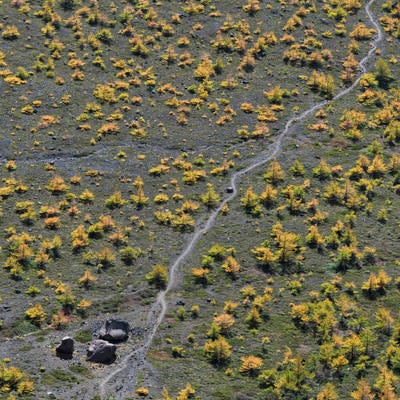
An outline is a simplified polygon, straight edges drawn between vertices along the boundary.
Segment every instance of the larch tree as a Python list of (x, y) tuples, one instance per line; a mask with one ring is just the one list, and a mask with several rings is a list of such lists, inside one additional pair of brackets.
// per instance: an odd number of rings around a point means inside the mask
[(216, 340), (210, 340), (205, 343), (204, 348), (204, 352), (206, 356), (212, 363), (217, 364), (223, 364), (228, 361), (231, 355), (232, 351), (232, 347), (229, 343), (223, 336), (219, 336)]
[(281, 166), (277, 160), (273, 160), (269, 166), (266, 172), (263, 176), (266, 181), (273, 184), (273, 185), (277, 185), (279, 182), (283, 181), (285, 177), (285, 173)]
[(232, 276), (232, 278), (235, 278), (236, 274), (240, 271), (240, 265), (236, 258), (232, 256), (228, 256), (222, 265), (222, 269), (228, 274)]
[(216, 191), (211, 183), (207, 183), (207, 192), (204, 194), (200, 196), (200, 198), (203, 204), (209, 209), (214, 208), (217, 206), (220, 200), (220, 197)]
[(276, 255), (277, 261), (283, 265), (287, 265), (293, 263), (294, 263), (298, 260), (297, 256), (301, 254), (305, 250), (300, 247), (300, 235), (296, 234), (292, 232), (283, 232), (276, 240), (278, 248)]
[(387, 89), (390, 83), (393, 79), (393, 76), (389, 67), (387, 63), (384, 59), (380, 58), (381, 59), (378, 59), (375, 65), (375, 72), (374, 70), (376, 80), (378, 81), (378, 85), (383, 89)]
[(94, 282), (98, 279), (88, 270), (87, 269), (79, 280), (79, 283), (83, 285), (86, 289), (89, 289), (93, 282)]
[(370, 387), (365, 379), (360, 379), (358, 383), (357, 388), (356, 390), (350, 393), (351, 398), (355, 400), (373, 400), (375, 399), (375, 395), (371, 392), (371, 387)]
[(260, 197), (254, 192), (252, 187), (249, 187), (246, 191), (244, 195), (240, 200), (240, 202), (241, 206), (245, 208), (246, 212), (253, 215), (259, 215), (261, 211), (260, 204), (259, 206), (260, 201)]
[(317, 400), (337, 400), (338, 398), (338, 396), (334, 385), (330, 382), (328, 382), (324, 387), (318, 394), (317, 396)]
[(149, 199), (149, 198), (145, 196), (143, 187), (144, 183), (142, 179), (138, 176), (135, 180), (133, 184), (136, 188), (137, 192), (136, 194), (132, 194), (130, 198), (136, 204), (137, 208), (141, 208), (145, 205), (146, 205)]
[(154, 285), (157, 289), (163, 289), (166, 287), (168, 280), (168, 271), (167, 267), (158, 264), (158, 265), (153, 266), (152, 271), (151, 271), (147, 274), (146, 275), (146, 279), (149, 283), (150, 284)]
[(277, 196), (279, 191), (272, 186), (273, 185), (267, 184), (264, 191), (261, 194), (259, 198), (260, 198), (260, 202), (267, 208), (269, 208), (273, 206), (276, 202)]

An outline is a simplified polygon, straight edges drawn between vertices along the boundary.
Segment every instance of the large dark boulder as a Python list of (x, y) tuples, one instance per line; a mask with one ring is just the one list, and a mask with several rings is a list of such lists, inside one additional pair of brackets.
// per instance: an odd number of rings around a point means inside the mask
[(123, 341), (127, 339), (129, 334), (130, 328), (129, 324), (127, 321), (116, 319), (109, 319), (104, 322), (98, 333), (99, 338), (110, 342), (115, 343)]
[(87, 350), (87, 361), (99, 363), (109, 364), (115, 361), (116, 355), (116, 347), (115, 345), (104, 340), (99, 339), (89, 344), (89, 348)]
[(56, 348), (56, 354), (61, 358), (69, 359), (73, 357), (72, 356), (74, 351), (74, 341), (70, 336), (69, 338), (68, 336), (63, 338), (61, 342)]

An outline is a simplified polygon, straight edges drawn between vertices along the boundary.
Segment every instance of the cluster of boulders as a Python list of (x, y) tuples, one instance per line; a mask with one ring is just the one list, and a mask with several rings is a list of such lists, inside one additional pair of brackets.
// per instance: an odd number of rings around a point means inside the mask
[[(130, 328), (129, 323), (123, 320), (117, 319), (107, 319), (95, 335), (99, 338), (90, 343), (87, 352), (87, 361), (108, 364), (114, 362), (116, 357), (116, 351), (117, 347), (115, 343), (119, 343), (128, 339)], [(70, 337), (64, 337), (61, 342), (56, 348), (56, 355), (63, 359), (70, 359), (73, 357), (74, 347), (74, 340)]]

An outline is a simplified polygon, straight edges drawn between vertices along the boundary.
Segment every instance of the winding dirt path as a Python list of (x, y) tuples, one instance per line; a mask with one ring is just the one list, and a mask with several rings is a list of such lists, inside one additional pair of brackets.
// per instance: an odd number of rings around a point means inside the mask
[[(116, 380), (123, 371), (129, 368), (129, 387), (123, 388), (117, 393), (112, 393), (119, 398), (135, 388), (138, 374), (145, 366), (152, 367), (146, 360), (146, 354), (166, 314), (168, 306), (166, 297), (179, 281), (178, 268), (191, 253), (200, 238), (208, 232), (214, 225), (217, 217), (225, 205), (235, 199), (238, 193), (238, 181), (243, 176), (265, 164), (277, 156), (281, 150), (285, 140), (293, 127), (306, 119), (312, 113), (329, 103), (327, 99), (316, 104), (300, 114), (288, 120), (283, 130), (276, 138), (270, 149), (261, 153), (252, 159), (248, 160), (249, 165), (243, 169), (233, 174), (230, 180), (230, 185), (234, 191), (222, 201), (218, 207), (209, 214), (208, 219), (201, 220), (197, 225), (191, 238), (182, 252), (170, 267), (168, 284), (164, 291), (160, 292), (147, 317), (147, 334), (143, 345), (129, 353), (122, 358), (119, 365), (100, 382), (99, 389), (101, 399), (105, 400), (107, 395), (107, 387), (111, 382)], [(376, 32), (375, 36), (368, 53), (359, 63), (360, 74), (353, 84), (335, 95), (330, 101), (336, 101), (351, 92), (358, 84), (363, 73), (367, 71), (367, 64), (373, 56), (383, 38), (383, 33), (381, 28), (372, 13), (370, 8), (376, 0), (370, 0), (365, 7), (365, 11)]]

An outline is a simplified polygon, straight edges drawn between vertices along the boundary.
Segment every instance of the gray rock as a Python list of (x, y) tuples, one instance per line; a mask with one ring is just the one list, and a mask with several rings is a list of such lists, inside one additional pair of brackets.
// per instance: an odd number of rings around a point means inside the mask
[(116, 319), (109, 319), (104, 322), (98, 333), (99, 334), (99, 338), (113, 343), (116, 342), (120, 342), (126, 340), (128, 337), (130, 329), (129, 323), (127, 321)]
[(104, 340), (99, 340), (93, 341), (95, 342), (90, 343), (89, 347), (87, 350), (87, 360), (92, 362), (108, 364), (114, 362), (116, 357), (115, 352), (116, 354), (116, 347), (115, 345)]
[(67, 336), (62, 339), (61, 344), (56, 347), (56, 351), (57, 355), (72, 356), (72, 355), (74, 351), (74, 340), (70, 337)]

